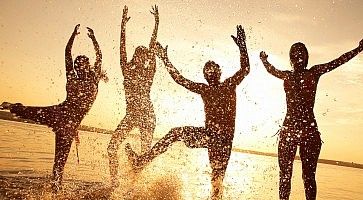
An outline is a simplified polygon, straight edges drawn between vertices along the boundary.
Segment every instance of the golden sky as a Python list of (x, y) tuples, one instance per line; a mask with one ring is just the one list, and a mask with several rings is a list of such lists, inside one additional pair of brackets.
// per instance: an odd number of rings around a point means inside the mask
[[(248, 1), (161, 1), (23, 1), (2, 0), (0, 16), (0, 101), (21, 102), (27, 105), (48, 105), (60, 103), (65, 99), (65, 79), (64, 52), (65, 46), (76, 24), (81, 23), (81, 33), (76, 39), (73, 50), (73, 56), (84, 54), (94, 59), (93, 45), (86, 34), (86, 26), (93, 28), (103, 54), (103, 68), (107, 70), (110, 80), (107, 84), (101, 82), (97, 99), (92, 109), (82, 124), (114, 129), (125, 114), (125, 102), (122, 82), (123, 78), (119, 64), (119, 48), (120, 24), (123, 6), (128, 5), (131, 18), (127, 25), (127, 51), (130, 60), (136, 45), (148, 45), (155, 20), (149, 11), (154, 3), (159, 5), (160, 21), (158, 39), (163, 45), (169, 44), (169, 58), (185, 77), (198, 82), (204, 82), (202, 71), (204, 63), (209, 60), (214, 60), (222, 66), (222, 80), (239, 69), (239, 52), (230, 35), (235, 33), (237, 24), (243, 25), (246, 31), (248, 52), (250, 56), (251, 72), (237, 89), (238, 101), (235, 138), (234, 143), (235, 147), (272, 152), (276, 152), (276, 137), (272, 137), (282, 123), (286, 109), (282, 82), (267, 73), (258, 57), (258, 53), (263, 50), (269, 54), (271, 62), (280, 69), (290, 69), (288, 54), (290, 46), (297, 41), (305, 42), (310, 54), (309, 66), (327, 62), (356, 47), (363, 35), (363, 4), (360, 0), (350, 1), (273, 1), (267, 3), (263, 0)], [(321, 154), (322, 158), (359, 162), (363, 163), (363, 135), (363, 56), (359, 55), (349, 63), (330, 73), (323, 76), (320, 80), (316, 100), (315, 113), (324, 144)], [(157, 118), (156, 138), (164, 135), (170, 127), (189, 125), (202, 126), (204, 121), (203, 105), (200, 97), (175, 84), (159, 61), (151, 95)]]

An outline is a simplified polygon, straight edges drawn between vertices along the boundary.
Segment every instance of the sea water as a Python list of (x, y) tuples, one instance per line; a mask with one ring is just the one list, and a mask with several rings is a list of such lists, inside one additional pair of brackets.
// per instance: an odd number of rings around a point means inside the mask
[[(125, 156), (124, 145), (120, 146), (119, 155), (120, 164), (119, 169), (120, 187), (113, 191), (109, 189), (109, 180), (107, 146), (111, 135), (80, 131), (81, 142), (78, 148), (80, 161), (78, 164), (75, 145), (73, 144), (65, 170), (63, 191), (55, 198), (57, 199), (208, 199), (211, 193), (210, 176), (211, 170), (209, 166), (208, 155), (206, 149), (188, 149), (181, 143), (176, 143), (164, 154), (157, 158), (141, 172), (136, 174), (132, 171)], [(0, 120), (0, 199), (55, 199), (50, 190), (49, 185), (54, 156), (54, 133), (45, 126)], [(278, 199), (278, 171), (277, 158), (233, 152), (232, 153), (224, 181), (224, 199), (254, 199), (261, 200)], [(317, 173), (318, 199), (337, 200), (352, 200), (363, 199), (363, 170), (324, 164), (318, 164)], [(291, 199), (304, 199), (304, 191), (301, 176), (301, 161), (295, 161), (292, 185)], [(134, 136), (127, 139), (124, 143), (129, 142), (138, 150), (140, 145), (139, 138)]]

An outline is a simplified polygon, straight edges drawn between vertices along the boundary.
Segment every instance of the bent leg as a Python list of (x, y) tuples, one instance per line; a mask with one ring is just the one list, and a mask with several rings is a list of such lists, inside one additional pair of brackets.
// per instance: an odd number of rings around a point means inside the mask
[(139, 156), (133, 151), (129, 145), (126, 146), (126, 152), (128, 155), (129, 159), (135, 168), (141, 168), (148, 164), (150, 162), (156, 157), (161, 154), (167, 151), (167, 150), (174, 142), (179, 141), (183, 141), (185, 142), (187, 146), (189, 146), (190, 140), (189, 135), (193, 135), (204, 130), (204, 128), (200, 128), (188, 126), (189, 127), (180, 127), (171, 129), (165, 136), (161, 139), (147, 152)]
[(305, 192), (306, 200), (315, 200), (316, 198), (317, 193), (317, 189), (315, 177), (316, 170), (318, 159), (320, 153), (321, 147), (321, 142), (320, 137), (310, 138), (302, 143), (300, 147), (300, 154), (302, 165), (302, 176), (304, 183)]
[(131, 123), (133, 121), (127, 115), (121, 122), (114, 132), (112, 136), (109, 144), (107, 149), (109, 158), (109, 164), (111, 179), (112, 185), (113, 183), (115, 187), (116, 186), (118, 185), (117, 179), (118, 169), (119, 164), (118, 161), (117, 152), (121, 143), (122, 143), (126, 136), (132, 129), (133, 127)]
[(281, 137), (279, 142), (278, 151), (278, 158), (280, 171), (279, 172), (280, 179), (279, 184), (279, 196), (280, 200), (288, 200), (290, 195), (291, 187), (291, 181), (293, 168), (293, 164), (297, 149), (297, 145), (292, 143), (291, 141), (286, 141), (286, 138)]
[(72, 140), (73, 142), (73, 137), (71, 134), (63, 132), (57, 132), (55, 138), (55, 153), (53, 169), (53, 182), (52, 187), (55, 192), (59, 190), (61, 186), (64, 170), (65, 165), (71, 148)]

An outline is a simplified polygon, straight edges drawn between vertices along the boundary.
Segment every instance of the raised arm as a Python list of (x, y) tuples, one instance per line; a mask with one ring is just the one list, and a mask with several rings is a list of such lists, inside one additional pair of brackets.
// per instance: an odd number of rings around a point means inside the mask
[(159, 23), (159, 16), (158, 7), (155, 5), (150, 12), (154, 15), (155, 19), (155, 24), (153, 32), (151, 38), (149, 46), (148, 56), (149, 64), (149, 69), (146, 71), (148, 76), (151, 77), (155, 74), (156, 68), (156, 59), (155, 57), (157, 49), (156, 51), (156, 49), (157, 35)]
[(361, 52), (362, 52), (363, 48), (363, 39), (362, 39), (359, 44), (359, 46), (350, 51), (345, 53), (338, 58), (333, 60), (330, 62), (313, 66), (310, 70), (315, 73), (319, 75), (329, 72), (333, 70), (347, 62), (353, 58)]
[(267, 61), (268, 55), (263, 51), (261, 51), (260, 54), (260, 58), (267, 71), (271, 74), (276, 77), (284, 80), (287, 79), (290, 72), (288, 71), (284, 71), (277, 69), (271, 64)]
[(94, 32), (91, 28), (87, 27), (88, 31), (88, 37), (92, 40), (96, 54), (96, 60), (94, 64), (94, 69), (95, 75), (98, 82), (101, 78), (101, 73), (102, 57), (102, 53), (100, 49), (99, 45), (95, 37)]
[(75, 37), (75, 36), (79, 34), (79, 30), (80, 24), (79, 24), (77, 25), (76, 25), (72, 34), (66, 46), (65, 51), (65, 59), (66, 73), (67, 79), (72, 77), (75, 74), (73, 66), (73, 61), (71, 52), (73, 44)]
[(249, 73), (250, 69), (249, 59), (247, 51), (247, 49), (245, 41), (246, 39), (244, 30), (241, 25), (238, 25), (237, 28), (237, 37), (236, 37), (232, 35), (231, 36), (239, 48), (240, 52), (240, 69), (231, 77), (225, 80), (225, 84), (226, 83), (230, 85), (237, 85), (241, 83), (241, 82), (244, 78)]
[(176, 83), (180, 84), (181, 85), (187, 89), (191, 91), (199, 94), (203, 93), (203, 92), (207, 86), (205, 84), (201, 83), (196, 83), (187, 79), (183, 77), (180, 73), (172, 64), (169, 60), (167, 54), (167, 45), (166, 48), (163, 48), (160, 43), (158, 43), (156, 44), (157, 48), (157, 54), (159, 58), (163, 61), (165, 65), (167, 70)]
[(123, 14), (122, 18), (121, 27), (120, 46), (120, 64), (123, 74), (125, 71), (127, 66), (127, 62), (126, 45), (126, 41), (125, 43), (126, 37), (126, 23), (129, 21), (130, 17), (127, 17), (128, 9), (126, 5), (125, 5), (123, 10)]
[[(155, 21), (154, 29), (152, 35), (150, 42), (149, 47), (150, 50), (155, 49), (156, 49), (157, 36), (159, 23), (159, 16), (158, 7), (155, 5), (150, 12), (154, 15)], [(154, 54), (154, 56), (156, 52), (154, 51), (152, 51)]]

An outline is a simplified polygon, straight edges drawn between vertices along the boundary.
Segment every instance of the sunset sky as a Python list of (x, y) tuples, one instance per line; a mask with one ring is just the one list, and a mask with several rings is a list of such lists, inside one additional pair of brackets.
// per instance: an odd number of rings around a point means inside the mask
[[(236, 33), (236, 25), (241, 24), (246, 30), (248, 51), (250, 58), (251, 72), (237, 88), (237, 114), (234, 147), (269, 152), (277, 152), (277, 136), (273, 137), (283, 120), (286, 111), (285, 96), (282, 82), (267, 73), (259, 59), (259, 52), (265, 50), (271, 62), (279, 69), (291, 69), (289, 62), (288, 53), (292, 44), (298, 41), (305, 43), (310, 55), (309, 66), (327, 62), (356, 47), (363, 36), (363, 4), (361, 0), (341, 1), (274, 1), (268, 4), (265, 0), (247, 1), (235, 1), (231, 0), (219, 1), (143, 1), (24, 1), (2, 0), (0, 16), (0, 101), (21, 102), (26, 105), (49, 105), (61, 103), (65, 98), (65, 79), (64, 50), (67, 42), (76, 24), (81, 23), (81, 33), (76, 39), (72, 53), (74, 58), (81, 54), (88, 55), (93, 63), (95, 57), (92, 44), (86, 33), (86, 26), (93, 28), (103, 54), (103, 69), (107, 70), (110, 79), (109, 83), (100, 82), (98, 97), (91, 110), (84, 120), (83, 124), (114, 130), (125, 114), (125, 103), (123, 87), (123, 78), (119, 64), (119, 50), (120, 24), (123, 6), (128, 5), (130, 20), (127, 25), (127, 50), (129, 60), (138, 44), (148, 46), (154, 23), (154, 17), (149, 11), (154, 4), (159, 5), (160, 21), (158, 40), (164, 45), (169, 45), (169, 58), (185, 77), (198, 82), (205, 82), (202, 71), (205, 62), (213, 60), (222, 66), (222, 80), (230, 76), (239, 69), (239, 52), (230, 35)], [(315, 109), (315, 113), (324, 144), (321, 153), (321, 158), (358, 162), (363, 163), (363, 55), (361, 54), (348, 63), (321, 78), (318, 87)], [(152, 89), (151, 96), (156, 111), (157, 123), (155, 137), (161, 137), (172, 127), (189, 125), (204, 126), (204, 112), (201, 98), (173, 82), (163, 65), (158, 60), (157, 71)]]

